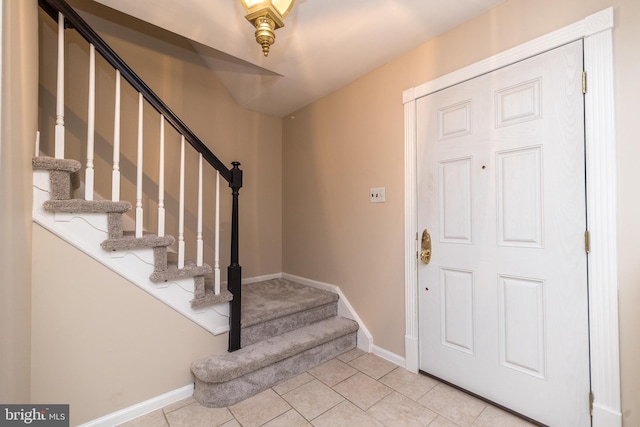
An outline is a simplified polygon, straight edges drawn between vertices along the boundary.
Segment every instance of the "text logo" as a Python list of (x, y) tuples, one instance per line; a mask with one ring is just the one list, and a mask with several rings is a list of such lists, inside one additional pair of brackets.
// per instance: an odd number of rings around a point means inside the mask
[(9, 405), (0, 404), (0, 427), (30, 426), (45, 427), (69, 427), (69, 405), (60, 404), (52, 405), (34, 405), (30, 404), (20, 405), (15, 404)]

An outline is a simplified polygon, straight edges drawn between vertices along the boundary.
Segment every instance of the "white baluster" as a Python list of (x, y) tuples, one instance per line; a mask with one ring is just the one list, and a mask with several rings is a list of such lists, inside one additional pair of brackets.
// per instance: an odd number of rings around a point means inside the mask
[(55, 134), (55, 142), (54, 157), (60, 159), (64, 158), (65, 144), (64, 121), (64, 72), (65, 68), (64, 59), (64, 16), (59, 11), (58, 16), (58, 38), (57, 91), (56, 117)]
[(203, 186), (203, 157), (201, 152), (199, 155), (198, 188), (198, 201), (197, 224), (197, 235), (196, 239), (197, 243), (197, 266), (203, 266), (203, 244), (202, 221), (202, 208)]
[(116, 69), (115, 92), (114, 130), (113, 143), (113, 160), (112, 183), (112, 201), (120, 201), (120, 113), (121, 91), (121, 82), (120, 71)]
[(184, 196), (185, 152), (185, 139), (182, 135), (181, 140), (180, 167), (179, 198), (179, 214), (178, 247), (178, 268), (180, 269), (184, 268), (184, 259), (185, 255), (184, 240)]
[(220, 173), (221, 172), (217, 171), (216, 176), (216, 190), (215, 213), (215, 245), (214, 249), (215, 253), (214, 256), (215, 260), (214, 271), (214, 290), (216, 295), (220, 294), (220, 252), (219, 248), (220, 222)]
[(163, 115), (161, 115), (160, 128), (160, 149), (159, 172), (159, 180), (158, 203), (158, 236), (163, 237), (165, 234), (165, 215), (164, 192), (165, 168), (164, 170), (165, 142), (165, 119)]
[(94, 190), (94, 145), (95, 123), (95, 48), (93, 44), (90, 44), (89, 85), (88, 113), (87, 118), (87, 160), (85, 174), (85, 200), (93, 200)]
[(39, 157), (40, 155), (40, 131), (38, 131), (36, 132), (35, 149), (35, 157)]
[(136, 185), (137, 189), (136, 198), (136, 221), (135, 234), (136, 238), (141, 238), (143, 234), (143, 218), (142, 195), (143, 165), (143, 95), (139, 93), (138, 124), (138, 130), (137, 137), (138, 135), (137, 158), (137, 178)]

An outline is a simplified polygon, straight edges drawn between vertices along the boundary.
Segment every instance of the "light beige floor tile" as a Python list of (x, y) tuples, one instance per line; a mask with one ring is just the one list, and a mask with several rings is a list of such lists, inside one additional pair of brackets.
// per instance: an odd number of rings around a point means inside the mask
[(333, 359), (307, 371), (312, 375), (319, 380), (330, 387), (332, 387), (359, 372), (354, 368), (343, 362), (337, 359)]
[(122, 427), (168, 427), (169, 425), (166, 420), (163, 411), (160, 409), (150, 413), (134, 419), (120, 425)]
[(429, 377), (412, 373), (376, 356), (355, 349), (229, 408), (206, 408), (197, 403), (192, 396), (121, 425), (127, 427), (181, 427), (185, 426), (240, 427), (258, 426), (269, 427), (325, 426), (329, 427), (352, 426), (383, 426), (474, 427), (528, 427), (532, 424)]
[(486, 406), (485, 403), (463, 392), (444, 384), (440, 383), (431, 390), (417, 402), (464, 427), (471, 426)]
[(264, 425), (263, 427), (310, 427), (311, 425), (305, 418), (296, 411), (292, 409), (284, 414)]
[(301, 374), (279, 384), (273, 387), (273, 390), (280, 395), (282, 395), (311, 381), (315, 378), (306, 372)]
[(481, 414), (475, 422), (474, 421), (473, 427), (530, 427), (532, 424), (518, 417), (493, 406), (489, 405)]
[(312, 425), (316, 427), (384, 427), (384, 425), (350, 402), (344, 400), (343, 402), (323, 414), (312, 421)]
[(394, 364), (370, 353), (368, 353), (349, 362), (350, 365), (364, 373), (375, 379), (379, 379), (398, 367)]
[(386, 427), (425, 427), (438, 416), (437, 414), (405, 396), (397, 392), (393, 392), (370, 408), (367, 413), (383, 423)]
[(362, 373), (358, 373), (335, 386), (334, 390), (365, 411), (391, 393), (392, 389)]
[(410, 372), (403, 368), (398, 367), (380, 379), (379, 381), (413, 400), (417, 401), (429, 391), (438, 384), (438, 381), (430, 377), (423, 375)]
[(282, 396), (289, 404), (308, 420), (312, 420), (319, 415), (340, 403), (344, 398), (327, 386), (318, 380), (314, 380), (305, 384), (298, 388), (287, 393)]
[(207, 408), (196, 402), (184, 407), (171, 412), (165, 415), (171, 427), (196, 427), (205, 425), (210, 426), (219, 426), (233, 419), (233, 417), (227, 408)]
[(191, 404), (196, 403), (195, 397), (191, 396), (189, 397), (181, 400), (166, 406), (162, 408), (165, 414), (172, 412), (178, 409), (182, 408)]
[(343, 354), (336, 357), (338, 359), (346, 363), (347, 363), (367, 353), (359, 348), (355, 348)]
[(233, 415), (243, 427), (259, 426), (277, 417), (291, 409), (288, 403), (274, 391), (271, 388), (254, 396), (229, 407), (229, 409)]
[(428, 425), (428, 427), (460, 427), (459, 425), (450, 420), (445, 417), (441, 416), (438, 416), (435, 420)]

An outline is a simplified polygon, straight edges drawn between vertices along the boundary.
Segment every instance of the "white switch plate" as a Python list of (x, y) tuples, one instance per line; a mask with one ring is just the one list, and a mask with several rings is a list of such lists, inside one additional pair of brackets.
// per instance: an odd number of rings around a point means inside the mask
[(384, 203), (385, 201), (385, 187), (378, 187), (376, 188), (371, 188), (370, 191), (370, 203)]

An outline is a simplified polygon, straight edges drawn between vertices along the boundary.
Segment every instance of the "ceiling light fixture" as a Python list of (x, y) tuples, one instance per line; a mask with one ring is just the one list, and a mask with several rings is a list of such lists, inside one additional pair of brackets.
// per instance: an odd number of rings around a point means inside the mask
[(256, 28), (255, 35), (257, 43), (261, 45), (264, 55), (268, 57), (270, 47), (275, 41), (275, 30), (284, 26), (284, 19), (290, 11), (295, 0), (240, 0), (247, 12), (246, 19)]

